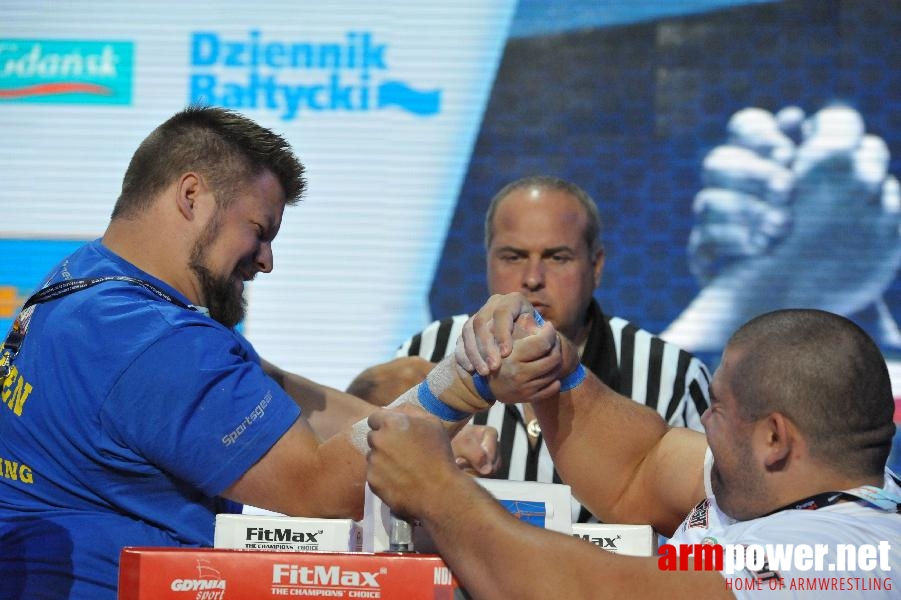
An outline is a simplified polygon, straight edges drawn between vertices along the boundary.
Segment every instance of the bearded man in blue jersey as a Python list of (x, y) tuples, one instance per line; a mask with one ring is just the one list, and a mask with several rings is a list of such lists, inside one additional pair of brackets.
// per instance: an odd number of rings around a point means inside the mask
[[(190, 107), (164, 122), (141, 143), (126, 172), (121, 193), (104, 236), (80, 248), (53, 269), (19, 314), (0, 351), (3, 408), (0, 414), (0, 558), (0, 588), (4, 597), (115, 598), (119, 553), (124, 546), (211, 546), (216, 513), (239, 510), (241, 502), (289, 515), (360, 518), (363, 509), (367, 416), (375, 409), (361, 400), (286, 372), (261, 359), (248, 341), (233, 328), (244, 316), (244, 283), (273, 269), (272, 243), (279, 231), (285, 206), (297, 203), (304, 189), (303, 167), (283, 138), (237, 113), (220, 108)], [(485, 404), (475, 393), (470, 376), (448, 361), (398, 400), (391, 410), (434, 413), (454, 432)], [(479, 443), (469, 449), (486, 452)]]

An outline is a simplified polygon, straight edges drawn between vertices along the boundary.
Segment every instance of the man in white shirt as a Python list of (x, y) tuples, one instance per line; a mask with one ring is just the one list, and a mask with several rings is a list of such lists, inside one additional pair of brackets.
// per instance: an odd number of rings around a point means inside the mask
[[(432, 422), (377, 413), (370, 418), (369, 484), (397, 512), (420, 521), (463, 586), (479, 598), (538, 597), (749, 598), (767, 594), (789, 597), (897, 597), (891, 572), (901, 565), (901, 489), (885, 467), (894, 431), (891, 387), (884, 360), (874, 342), (852, 321), (825, 311), (798, 309), (774, 311), (751, 320), (732, 336), (711, 384), (711, 405), (703, 417), (706, 435), (667, 426), (657, 414), (618, 395), (579, 365), (576, 349), (548, 323), (538, 326), (531, 306), (520, 294), (494, 297), (468, 322), (456, 360), (477, 374), (501, 402), (531, 402), (560, 473), (586, 505), (607, 523), (649, 523), (672, 540), (659, 558), (626, 557), (597, 551), (592, 545), (518, 522), (447, 461), (425, 473), (419, 456), (449, 456), (445, 435)], [(671, 560), (670, 551), (701, 554), (706, 544), (751, 564), (751, 569), (693, 570), (694, 560)], [(808, 551), (822, 560), (807, 561)]]

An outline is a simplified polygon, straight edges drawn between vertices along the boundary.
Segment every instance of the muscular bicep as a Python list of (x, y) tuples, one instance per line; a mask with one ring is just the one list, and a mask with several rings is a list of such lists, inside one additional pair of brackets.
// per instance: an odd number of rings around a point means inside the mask
[(707, 445), (705, 436), (695, 431), (683, 428), (673, 428), (668, 430), (640, 465), (635, 481), (624, 497), (624, 502), (638, 507), (648, 517), (647, 521), (667, 537), (672, 534), (688, 513), (705, 496), (703, 470)]
[(571, 486), (576, 498), (603, 521), (611, 523), (651, 523), (658, 531), (670, 533), (703, 496), (703, 467), (706, 444), (704, 435), (682, 428), (669, 428), (656, 411), (618, 394), (589, 373), (584, 382), (568, 394), (562, 394), (558, 400), (534, 405), (542, 426), (542, 433), (563, 481)]

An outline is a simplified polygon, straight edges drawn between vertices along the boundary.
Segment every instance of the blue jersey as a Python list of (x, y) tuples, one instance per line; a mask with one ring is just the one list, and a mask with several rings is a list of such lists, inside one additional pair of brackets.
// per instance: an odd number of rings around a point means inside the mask
[(143, 279), (177, 301), (172, 302), (150, 289), (120, 281), (109, 281), (36, 306), (9, 375), (3, 380), (0, 413), (0, 598), (115, 598), (120, 550), (126, 546), (212, 546), (215, 514), (230, 509), (219, 496), (268, 451), (300, 415), (300, 408), (261, 368), (260, 359), (249, 343), (239, 334), (189, 306), (189, 301), (174, 289), (111, 253), (98, 240), (79, 249), (51, 273), (46, 283), (112, 275)]

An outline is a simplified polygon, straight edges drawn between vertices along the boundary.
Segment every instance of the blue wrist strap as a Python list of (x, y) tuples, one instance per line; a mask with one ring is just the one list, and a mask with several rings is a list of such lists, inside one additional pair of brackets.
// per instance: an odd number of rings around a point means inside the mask
[(568, 375), (560, 379), (561, 388), (560, 389), (561, 392), (568, 391), (578, 386), (584, 381), (586, 374), (583, 366), (580, 363), (577, 368)]
[(473, 382), (476, 389), (482, 399), (488, 402), (493, 402), (496, 400), (485, 377), (477, 373), (472, 375)]
[[(472, 383), (476, 386), (476, 390), (485, 402), (493, 402), (498, 399), (495, 398), (487, 379), (475, 372), (472, 377)], [(535, 323), (540, 327), (544, 324), (544, 320), (539, 312), (533, 308), (532, 311), (532, 316), (535, 320)]]
[[(496, 399), (485, 377), (477, 373), (472, 375), (473, 382), (476, 389), (482, 399), (488, 402), (494, 402)], [(539, 327), (543, 326), (545, 322), (541, 315), (537, 310), (533, 309), (533, 317), (536, 323)]]
[(422, 407), (428, 412), (436, 416), (442, 420), (452, 422), (461, 421), (470, 418), (470, 413), (457, 410), (449, 406), (434, 395), (429, 386), (427, 381), (423, 381), (418, 385), (417, 396)]

